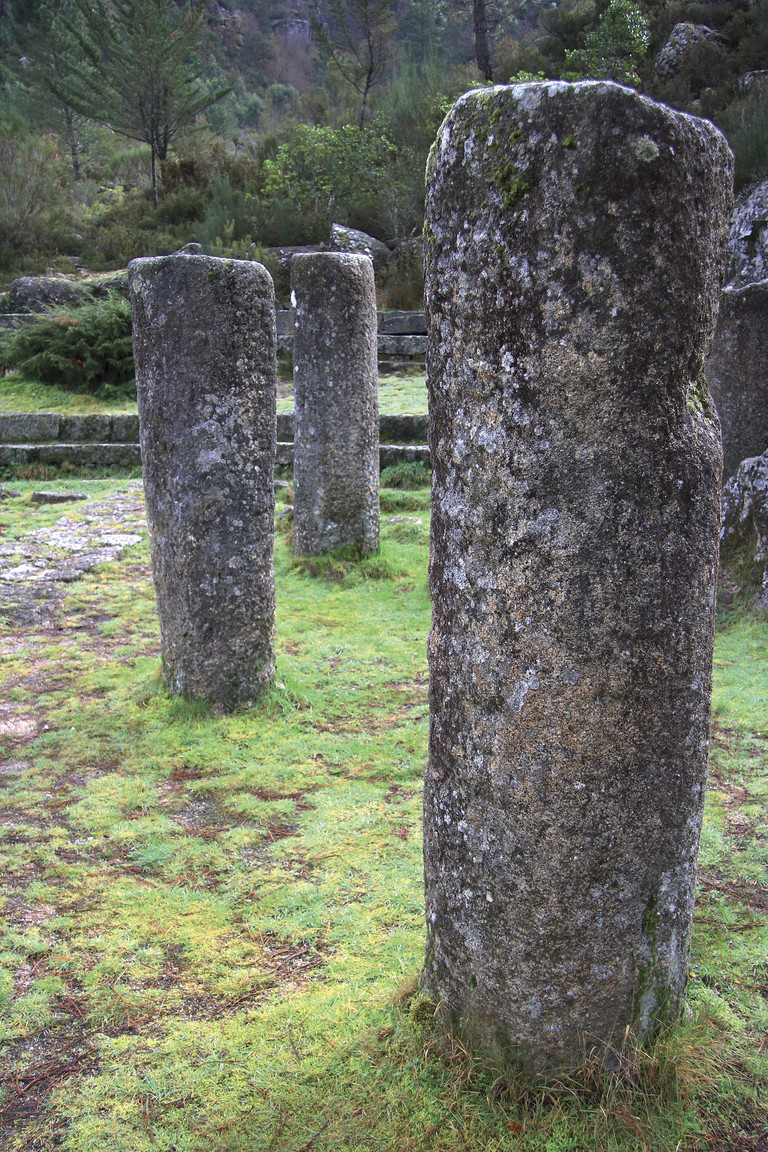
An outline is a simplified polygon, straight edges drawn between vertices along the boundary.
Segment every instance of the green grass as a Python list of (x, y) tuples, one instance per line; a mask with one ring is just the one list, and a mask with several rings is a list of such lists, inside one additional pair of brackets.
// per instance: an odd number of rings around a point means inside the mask
[[(69, 587), (59, 630), (2, 626), (2, 748), (0, 1011), (6, 1078), (0, 1103), (0, 1143), (11, 1152), (59, 1148), (67, 1152), (210, 1152), (693, 1152), (764, 1149), (768, 1098), (766, 738), (768, 625), (745, 618), (719, 636), (715, 672), (716, 739), (702, 850), (702, 883), (695, 927), (689, 1017), (647, 1051), (629, 1052), (625, 1069), (610, 1075), (588, 1065), (570, 1080), (532, 1086), (509, 1070), (485, 1066), (439, 1036), (431, 1007), (416, 991), (424, 941), (419, 799), (427, 742), (426, 645), (430, 610), (427, 583), (428, 491), (384, 491), (381, 572), (354, 566), (312, 577), (293, 563), (284, 526), (276, 541), (278, 685), (259, 709), (227, 717), (167, 695), (159, 676), (157, 623), (145, 544)], [(39, 522), (23, 495), (0, 506), (7, 536)]]
[(16, 373), (8, 373), (4, 376), (0, 376), (0, 413), (11, 413), (43, 411), (70, 414), (113, 412), (126, 413), (134, 413), (138, 410), (135, 401), (125, 400), (113, 400), (107, 403), (87, 394), (73, 393), (47, 384), (25, 381)]
[[(24, 381), (14, 372), (0, 378), (0, 413), (44, 411), (72, 414), (99, 412), (136, 412), (136, 403), (128, 401), (112, 401), (105, 403), (91, 396), (73, 393), (48, 385)], [(379, 408), (383, 414), (422, 414), (427, 412), (427, 397), (424, 375), (418, 376), (394, 376), (382, 377), (379, 382)], [(278, 388), (278, 412), (292, 411), (294, 406), (292, 382), (280, 381)]]
[[(424, 374), (412, 376), (408, 375), (398, 375), (379, 377), (379, 412), (391, 415), (412, 414), (427, 414), (427, 396)], [(284, 381), (279, 384), (277, 410), (283, 412), (293, 411), (294, 405), (292, 381)]]

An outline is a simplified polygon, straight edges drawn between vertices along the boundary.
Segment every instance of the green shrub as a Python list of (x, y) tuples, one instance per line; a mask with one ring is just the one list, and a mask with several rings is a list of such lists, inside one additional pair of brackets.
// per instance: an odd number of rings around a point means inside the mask
[(54, 136), (39, 134), (17, 114), (10, 111), (0, 113), (0, 269), (14, 270), (38, 250), (54, 252), (60, 243), (65, 243), (71, 215), (70, 170), (67, 159)]
[(5, 368), (17, 371), (24, 379), (55, 385), (68, 391), (114, 396), (135, 394), (131, 333), (130, 305), (124, 297), (113, 293), (103, 300), (74, 308), (63, 309), (41, 316), (4, 334), (0, 348), (0, 358)]
[(237, 187), (228, 176), (221, 176), (212, 181), (209, 200), (204, 209), (203, 219), (196, 230), (196, 238), (206, 251), (212, 251), (212, 245), (223, 242), (226, 246), (243, 240), (250, 242), (253, 237), (251, 222), (254, 198), (246, 187)]
[(382, 468), (380, 480), (381, 486), (385, 488), (412, 490), (431, 486), (431, 470), (425, 465), (418, 461), (408, 461)]

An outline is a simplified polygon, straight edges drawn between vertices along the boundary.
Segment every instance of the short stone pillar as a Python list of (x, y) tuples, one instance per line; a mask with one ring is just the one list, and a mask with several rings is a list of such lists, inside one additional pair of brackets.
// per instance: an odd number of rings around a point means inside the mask
[(464, 95), (449, 114), (430, 158), (426, 234), (430, 434), (433, 477), (431, 584), (433, 623), (429, 643), (431, 731), (425, 794), (425, 862), (428, 941), (423, 984), (453, 1028), (487, 1053), (517, 1058), (530, 1070), (578, 1064), (586, 1046), (609, 1054), (630, 1026), (643, 1036), (679, 1010), (685, 984), (707, 758), (721, 467), (720, 432), (702, 372), (719, 305), (731, 184), (730, 153), (717, 129), (608, 82), (551, 82), (479, 90)]
[(207, 699), (226, 709), (250, 705), (274, 679), (274, 465), (276, 445), (276, 348), (274, 292), (271, 276), (259, 263), (178, 254), (130, 262), (129, 272), (144, 484), (160, 624), (164, 673), (169, 689), (186, 697)]
[(725, 479), (733, 477), (744, 459), (762, 455), (768, 448), (768, 280), (739, 287), (726, 287), (722, 294), (720, 312), (712, 350), (706, 365), (707, 380), (722, 424), (724, 471)]
[(377, 551), (379, 544), (379, 452), (377, 350), (377, 319), (373, 266), (369, 257), (353, 254), (319, 253), (294, 256), (291, 268), (292, 299), (295, 312), (294, 343), (294, 545), (298, 555), (313, 556), (347, 546), (357, 546), (364, 555)]

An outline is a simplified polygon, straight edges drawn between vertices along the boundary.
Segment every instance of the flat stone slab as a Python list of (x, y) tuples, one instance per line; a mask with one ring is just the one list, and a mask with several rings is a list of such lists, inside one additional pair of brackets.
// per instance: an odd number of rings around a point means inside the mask
[(46, 491), (37, 491), (32, 493), (32, 502), (36, 504), (55, 504), (68, 503), (87, 500), (87, 496), (83, 493)]
[(8, 466), (21, 463), (40, 463), (58, 466), (67, 463), (98, 467), (137, 467), (141, 464), (140, 452), (138, 443), (58, 443), (22, 443), (0, 444), (0, 466)]
[(378, 320), (379, 332), (383, 335), (427, 335), (426, 313), (422, 312), (406, 311), (387, 311), (378, 313)]
[(15, 621), (50, 625), (65, 594), (64, 586), (103, 563), (122, 559), (126, 550), (135, 547), (146, 535), (142, 481), (130, 481), (125, 488), (107, 497), (79, 504), (77, 512), (62, 516), (54, 525), (31, 530), (15, 541), (5, 541), (0, 544), (0, 614)]

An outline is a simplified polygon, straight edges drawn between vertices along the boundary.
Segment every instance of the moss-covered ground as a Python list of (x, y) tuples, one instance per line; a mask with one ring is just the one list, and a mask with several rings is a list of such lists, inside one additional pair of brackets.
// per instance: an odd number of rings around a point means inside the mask
[[(692, 961), (689, 1017), (648, 1050), (628, 1049), (625, 1067), (609, 1075), (586, 1063), (575, 1078), (530, 1086), (509, 1069), (484, 1067), (436, 1032), (432, 1008), (416, 991), (423, 946), (419, 796), (427, 741), (427, 492), (383, 492), (382, 554), (373, 565), (337, 564), (311, 573), (294, 566), (281, 520), (276, 552), (278, 687), (259, 708), (230, 717), (170, 697), (161, 684), (155, 607), (145, 543), (72, 585), (53, 627), (3, 621), (0, 720), (0, 854), (2, 858), (0, 977), (0, 1146), (11, 1152), (58, 1149), (68, 1152), (460, 1152), (765, 1152), (768, 1147), (768, 821), (768, 625), (746, 616), (719, 635), (716, 660), (715, 736)], [(29, 505), (29, 484), (15, 483), (22, 495), (0, 504), (0, 524), (6, 539), (61, 512)]]
[[(95, 412), (136, 412), (136, 402), (111, 400), (106, 402), (96, 397), (68, 391), (45, 384), (24, 381), (14, 372), (0, 378), (0, 413), (43, 411), (75, 414)], [(382, 412), (393, 414), (421, 414), (427, 412), (427, 397), (424, 374), (416, 376), (400, 375), (381, 376), (379, 383), (379, 405)], [(292, 384), (290, 380), (280, 380), (278, 387), (278, 412), (292, 411), (294, 406)]]

